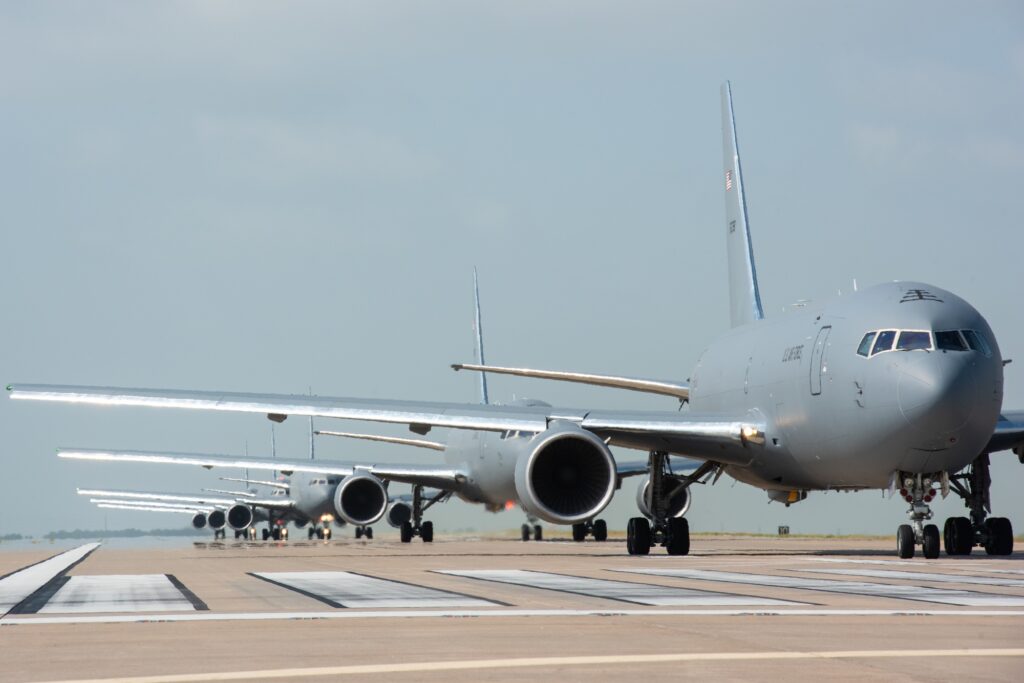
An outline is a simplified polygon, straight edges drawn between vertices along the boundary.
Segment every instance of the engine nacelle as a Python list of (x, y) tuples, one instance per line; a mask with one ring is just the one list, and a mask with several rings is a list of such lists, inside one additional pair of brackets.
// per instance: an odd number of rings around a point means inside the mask
[(364, 472), (353, 474), (345, 478), (338, 484), (333, 497), (333, 503), (337, 516), (349, 523), (358, 526), (373, 524), (381, 519), (387, 510), (388, 498), (386, 489), (379, 479), (370, 474)]
[(210, 527), (215, 530), (218, 531), (224, 528), (226, 524), (226, 513), (222, 510), (216, 509), (207, 514), (207, 521)]
[(404, 502), (395, 502), (388, 509), (386, 517), (387, 523), (394, 528), (400, 528), (403, 523), (412, 521), (412, 506)]
[(571, 524), (586, 521), (596, 516), (607, 506), (613, 496), (616, 484), (616, 468), (614, 459), (606, 444), (594, 434), (570, 422), (556, 421), (546, 430), (536, 435), (526, 444), (527, 450), (516, 460), (515, 483), (517, 495), (527, 513), (554, 524)]
[(249, 528), (252, 524), (254, 520), (254, 514), (252, 510), (249, 506), (242, 504), (236, 504), (227, 510), (227, 523), (234, 531), (241, 531)]
[[(689, 487), (680, 487), (675, 489), (669, 499), (668, 514), (670, 518), (683, 517), (689, 509), (692, 501)], [(637, 489), (636, 502), (640, 513), (648, 518), (652, 518), (648, 496), (650, 482), (649, 475), (643, 477)], [(669, 478), (664, 484), (671, 489), (676, 484)]]
[(200, 512), (195, 514), (192, 519), (192, 526), (196, 529), (202, 529), (206, 527), (207, 523), (207, 516), (203, 513)]

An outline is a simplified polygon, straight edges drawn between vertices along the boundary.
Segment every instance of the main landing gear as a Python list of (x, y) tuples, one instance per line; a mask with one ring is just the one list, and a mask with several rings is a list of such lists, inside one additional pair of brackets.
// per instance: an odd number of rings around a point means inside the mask
[(900, 473), (900, 494), (910, 505), (908, 512), (911, 523), (902, 525), (897, 529), (897, 553), (900, 558), (907, 559), (914, 557), (916, 546), (921, 546), (925, 559), (938, 559), (940, 551), (940, 535), (937, 525), (923, 523), (933, 517), (929, 505), (937, 492), (933, 487), (938, 482), (943, 497), (951, 491), (962, 497), (971, 517), (952, 517), (945, 521), (942, 536), (947, 556), (970, 555), (975, 545), (983, 546), (989, 555), (1010, 555), (1013, 549), (1013, 527), (1007, 518), (986, 516), (991, 512), (989, 462), (989, 454), (981, 454), (964, 472), (951, 476), (946, 473), (928, 474)]
[(450, 496), (450, 492), (440, 491), (433, 497), (424, 501), (423, 494), (423, 487), (417, 485), (412, 488), (412, 521), (404, 522), (400, 528), (400, 539), (402, 543), (409, 543), (414, 536), (419, 536), (425, 544), (433, 541), (433, 522), (422, 520), (423, 513), (433, 505), (446, 499)]
[(595, 541), (603, 542), (607, 540), (607, 523), (602, 519), (593, 520), (572, 525), (572, 537), (574, 541), (581, 542), (585, 540), (588, 535), (592, 535)]
[(688, 476), (682, 477), (672, 474), (669, 468), (669, 454), (664, 452), (651, 451), (649, 455), (649, 492), (650, 500), (648, 506), (651, 513), (651, 519), (644, 517), (634, 517), (627, 522), (627, 550), (630, 555), (648, 555), (653, 545), (661, 545), (665, 547), (669, 555), (685, 555), (689, 554), (690, 542), (688, 521), (683, 517), (670, 517), (669, 512), (669, 505), (672, 495), (679, 486), (687, 487), (718, 467), (717, 463), (709, 461), (704, 463)]
[(364, 538), (368, 540), (373, 540), (373, 531), (372, 527), (367, 525), (361, 526), (355, 526), (355, 538), (357, 539)]
[(989, 454), (981, 454), (967, 470), (951, 477), (949, 483), (950, 489), (963, 499), (966, 507), (970, 510), (970, 518), (962, 517), (951, 518), (946, 521), (943, 534), (947, 555), (969, 555), (975, 545), (983, 546), (988, 555), (1010, 555), (1013, 550), (1013, 532), (1010, 520), (1002, 517), (987, 517), (991, 513), (989, 461)]
[(521, 527), (521, 535), (522, 541), (530, 541), (532, 536), (532, 540), (539, 541), (543, 540), (543, 530), (540, 524), (523, 524)]
[(308, 531), (308, 540), (313, 540), (314, 538), (318, 540), (330, 540), (332, 534), (332, 530), (328, 524), (324, 524), (323, 526), (318, 526), (310, 524)]
[(280, 541), (286, 541), (288, 538), (288, 531), (287, 527), (275, 525), (262, 529), (262, 539), (265, 541), (269, 540)]

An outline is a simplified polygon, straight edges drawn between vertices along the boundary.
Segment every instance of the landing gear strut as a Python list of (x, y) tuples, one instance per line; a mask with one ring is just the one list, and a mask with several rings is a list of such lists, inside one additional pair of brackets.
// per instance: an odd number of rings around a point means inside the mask
[(690, 546), (688, 521), (682, 517), (669, 517), (669, 504), (672, 495), (679, 486), (687, 487), (718, 467), (717, 463), (710, 461), (704, 463), (688, 476), (682, 477), (672, 474), (669, 464), (669, 453), (651, 450), (648, 463), (650, 500), (648, 506), (651, 513), (651, 521), (644, 517), (631, 518), (627, 525), (627, 552), (632, 555), (647, 555), (653, 545), (663, 545), (670, 555), (688, 555)]
[(425, 544), (433, 541), (433, 522), (422, 520), (423, 513), (433, 505), (450, 497), (450, 492), (440, 491), (433, 497), (424, 501), (422, 486), (417, 485), (412, 488), (412, 521), (404, 522), (400, 528), (400, 539), (402, 543), (409, 543), (414, 536), (419, 536)]
[(583, 542), (588, 535), (592, 535), (595, 541), (603, 542), (607, 540), (607, 524), (602, 518), (590, 521), (584, 522), (572, 525), (572, 536), (574, 541), (579, 542)]
[(914, 556), (916, 545), (922, 545), (922, 553), (926, 559), (936, 559), (939, 555), (939, 537), (938, 528), (933, 524), (923, 524), (932, 518), (932, 512), (929, 505), (936, 493), (932, 485), (943, 478), (943, 474), (916, 474), (900, 473), (901, 486), (899, 493), (910, 505), (908, 512), (911, 524), (900, 525), (897, 531), (897, 555), (905, 560)]
[(1013, 531), (1009, 519), (1000, 517), (988, 517), (991, 512), (989, 460), (988, 454), (981, 454), (967, 470), (951, 477), (949, 481), (949, 488), (962, 498), (966, 507), (970, 510), (970, 518), (962, 517), (948, 518), (944, 526), (943, 535), (947, 556), (969, 555), (975, 545), (983, 546), (989, 555), (1010, 555), (1013, 550)]

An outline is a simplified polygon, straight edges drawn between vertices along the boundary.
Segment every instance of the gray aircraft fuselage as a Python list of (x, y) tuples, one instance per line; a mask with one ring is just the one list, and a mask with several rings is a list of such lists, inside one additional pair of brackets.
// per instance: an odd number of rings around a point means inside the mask
[[(1002, 403), (1003, 376), (1001, 355), (990, 327), (978, 311), (958, 296), (930, 284), (894, 281), (838, 297), (819, 309), (802, 308), (781, 316), (736, 327), (705, 350), (692, 374), (690, 401), (692, 410), (730, 412), (746, 410), (762, 417), (767, 425), (765, 448), (747, 450), (752, 457), (747, 467), (729, 466), (726, 471), (735, 479), (766, 489), (886, 488), (894, 472), (925, 473), (960, 470), (980, 454), (993, 432)], [(867, 358), (856, 352), (867, 331), (916, 330), (923, 331), (974, 330), (986, 339), (991, 352), (940, 350), (887, 351)]]

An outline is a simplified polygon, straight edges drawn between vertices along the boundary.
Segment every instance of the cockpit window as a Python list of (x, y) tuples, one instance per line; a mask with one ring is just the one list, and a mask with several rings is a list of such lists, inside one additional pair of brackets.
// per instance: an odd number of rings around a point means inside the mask
[(948, 331), (935, 331), (935, 343), (937, 349), (947, 351), (967, 351), (967, 346), (959, 332), (955, 330)]
[(973, 330), (961, 330), (962, 333), (968, 345), (972, 350), (980, 352), (988, 356), (992, 354), (991, 349), (983, 336)]
[(872, 342), (877, 332), (869, 332), (864, 335), (857, 350), (858, 355), (865, 357), (869, 356), (871, 349)]
[(891, 350), (897, 333), (892, 330), (884, 330), (879, 332), (872, 349), (872, 355), (882, 352)]
[(929, 332), (925, 331), (909, 331), (905, 330), (900, 333), (899, 339), (897, 345), (897, 350), (907, 351), (918, 350), (927, 350), (931, 349), (931, 336)]

